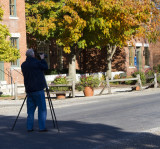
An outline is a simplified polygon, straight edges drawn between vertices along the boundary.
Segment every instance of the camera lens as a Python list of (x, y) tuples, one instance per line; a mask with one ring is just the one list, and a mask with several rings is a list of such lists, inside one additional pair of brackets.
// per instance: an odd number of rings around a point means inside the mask
[(47, 58), (48, 57), (47, 54), (44, 54), (44, 57)]
[(48, 55), (43, 53), (39, 53), (39, 55), (40, 55), (44, 54), (44, 58), (47, 58), (48, 56)]

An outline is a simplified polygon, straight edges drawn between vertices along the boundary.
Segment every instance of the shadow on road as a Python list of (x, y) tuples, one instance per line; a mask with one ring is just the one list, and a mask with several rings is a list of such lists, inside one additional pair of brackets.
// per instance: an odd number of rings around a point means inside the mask
[[(80, 122), (81, 121), (58, 121), (59, 126), (60, 130), (60, 134), (56, 129), (53, 129), (52, 120), (47, 120), (47, 127), (50, 131), (43, 133), (38, 132), (38, 123), (35, 119), (35, 131), (30, 133), (26, 132), (26, 118), (20, 117), (18, 120), (14, 131), (11, 131), (11, 129), (15, 119), (15, 117), (7, 116), (0, 115), (0, 149), (92, 149), (96, 148), (105, 149), (143, 149), (160, 149), (160, 137), (149, 133), (139, 133), (125, 132), (121, 129), (113, 126), (99, 124), (97, 123), (93, 124)], [(124, 138), (130, 138), (128, 141)], [(135, 139), (135, 136), (138, 137), (138, 139)], [(103, 145), (106, 147), (99, 147)]]

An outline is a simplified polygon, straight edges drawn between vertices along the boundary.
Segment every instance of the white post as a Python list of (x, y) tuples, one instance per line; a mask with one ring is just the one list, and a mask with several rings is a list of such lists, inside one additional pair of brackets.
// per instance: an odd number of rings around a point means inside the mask
[(75, 81), (73, 81), (72, 84), (72, 96), (74, 99), (75, 95)]
[(15, 82), (14, 87), (14, 99), (17, 100), (18, 98), (18, 93), (17, 82)]
[(1, 88), (2, 84), (1, 86), (1, 80), (0, 83), (0, 90), (1, 92)]
[(142, 85), (139, 73), (137, 76), (138, 80), (138, 83), (140, 87), (140, 90), (142, 90)]
[(109, 77), (107, 75), (106, 79), (107, 83), (108, 93), (111, 94), (111, 89), (109, 81)]
[(157, 75), (158, 74), (154, 73), (154, 88), (157, 88), (158, 84), (157, 86)]

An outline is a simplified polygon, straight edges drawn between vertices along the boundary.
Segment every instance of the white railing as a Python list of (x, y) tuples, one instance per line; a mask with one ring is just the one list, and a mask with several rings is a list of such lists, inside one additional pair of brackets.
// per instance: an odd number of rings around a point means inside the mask
[(100, 96), (102, 94), (106, 87), (108, 89), (108, 93), (111, 94), (111, 91), (110, 82), (114, 82), (127, 81), (135, 80), (138, 84), (140, 86), (140, 90), (142, 90), (142, 85), (139, 73), (136, 78), (131, 78), (119, 79), (109, 80), (109, 79), (107, 76), (106, 79), (105, 86), (104, 87), (99, 94)]

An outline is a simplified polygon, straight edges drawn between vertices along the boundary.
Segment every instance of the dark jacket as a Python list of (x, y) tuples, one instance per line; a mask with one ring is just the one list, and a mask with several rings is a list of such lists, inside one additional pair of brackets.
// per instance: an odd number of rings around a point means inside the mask
[(42, 90), (46, 87), (46, 83), (43, 71), (48, 69), (48, 66), (45, 60), (38, 60), (35, 58), (31, 57), (27, 57), (25, 62), (23, 62), (21, 66), (23, 75), (24, 77), (24, 82), (26, 93), (34, 92)]

